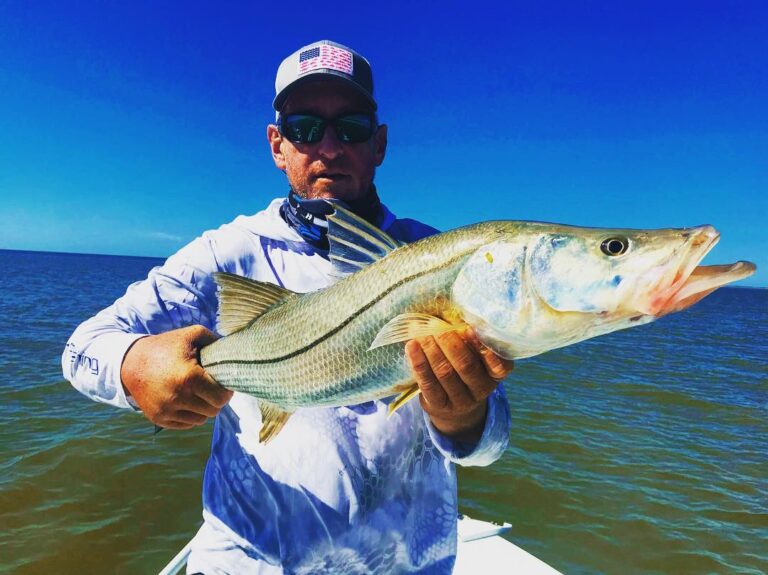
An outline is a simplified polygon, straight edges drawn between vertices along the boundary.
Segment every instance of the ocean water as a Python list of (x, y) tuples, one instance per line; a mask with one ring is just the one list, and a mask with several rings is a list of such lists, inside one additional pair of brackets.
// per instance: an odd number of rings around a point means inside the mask
[[(512, 522), (508, 538), (566, 574), (768, 574), (768, 290), (724, 288), (684, 313), (519, 362), (505, 385), (511, 403), (513, 428), (508, 453), (490, 468), (461, 469), (459, 478), (461, 510), (478, 518)], [(212, 425), (187, 432), (152, 433), (152, 427), (140, 416), (91, 402), (76, 392), (61, 376), (60, 357), (66, 339), (79, 322), (111, 303), (161, 259), (4, 251), (0, 250), (1, 280), (0, 327), (0, 573), (156, 573), (195, 532), (200, 522), (200, 486)]]

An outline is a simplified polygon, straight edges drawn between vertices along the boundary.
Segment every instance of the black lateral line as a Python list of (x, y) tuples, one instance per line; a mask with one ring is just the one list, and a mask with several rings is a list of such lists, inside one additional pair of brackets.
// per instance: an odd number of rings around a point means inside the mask
[(311, 343), (299, 349), (282, 356), (274, 358), (251, 360), (238, 360), (236, 359), (216, 361), (204, 366), (205, 368), (227, 364), (234, 364), (241, 365), (245, 364), (260, 365), (280, 362), (297, 356), (305, 352), (311, 348), (321, 343), (334, 335), (378, 302), (384, 297), (402, 285), (436, 270), (449, 265), (457, 261), (466, 255), (471, 250), (467, 250), (438, 266), (433, 267), (405, 278), (397, 282), (352, 314), (343, 322)]

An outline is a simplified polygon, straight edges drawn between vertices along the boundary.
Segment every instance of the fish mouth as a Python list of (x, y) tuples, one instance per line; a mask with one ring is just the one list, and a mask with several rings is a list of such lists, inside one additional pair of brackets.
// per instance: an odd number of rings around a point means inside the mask
[(686, 309), (699, 301), (720, 287), (745, 278), (753, 274), (756, 269), (755, 263), (740, 261), (730, 264), (702, 266), (698, 265), (718, 242), (720, 235), (714, 227), (707, 225), (684, 231), (690, 235), (687, 252), (683, 257), (676, 273), (671, 283), (656, 294), (651, 303), (649, 314), (658, 317)]

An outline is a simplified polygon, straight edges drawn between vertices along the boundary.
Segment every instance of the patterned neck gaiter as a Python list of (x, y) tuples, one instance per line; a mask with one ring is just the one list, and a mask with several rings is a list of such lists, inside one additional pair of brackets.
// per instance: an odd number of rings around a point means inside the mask
[(303, 199), (291, 189), (286, 199), (280, 207), (280, 214), (287, 224), (297, 231), (308, 243), (321, 250), (328, 250), (329, 246), (327, 238), (328, 223), (326, 217), (334, 212), (332, 204), (337, 203), (374, 225), (379, 225), (383, 214), (382, 207), (374, 185), (365, 197), (347, 202), (333, 199)]

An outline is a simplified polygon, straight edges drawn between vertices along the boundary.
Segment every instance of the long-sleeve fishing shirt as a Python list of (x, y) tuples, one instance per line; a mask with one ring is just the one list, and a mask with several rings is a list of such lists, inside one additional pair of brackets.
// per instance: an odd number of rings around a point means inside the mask
[[(298, 574), (451, 573), (456, 554), (457, 490), (454, 464), (486, 466), (496, 460), (506, 448), (510, 423), (508, 405), (501, 386), (488, 398), (487, 420), (478, 444), (459, 444), (437, 432), (417, 401), (411, 401), (387, 418), (387, 400), (344, 407), (298, 409), (280, 433), (266, 445), (258, 443), (261, 416), (256, 398), (238, 392), (215, 419), (210, 457), (205, 468), (203, 491), (203, 525), (194, 539), (187, 573), (293, 573)], [(124, 296), (76, 329), (62, 356), (63, 373), (79, 391), (93, 399), (124, 408), (134, 408), (121, 383), (120, 368), (125, 353), (137, 338), (199, 323), (215, 331), (218, 304), (212, 272), (224, 271), (279, 285), (300, 293), (326, 288), (333, 281), (328, 256), (304, 241), (278, 214), (282, 199), (275, 200), (262, 213), (240, 217), (216, 230), (206, 232), (149, 273), (147, 279), (130, 285)], [(432, 228), (412, 220), (398, 219), (385, 208), (380, 227), (398, 240), (410, 242), (435, 232)]]

